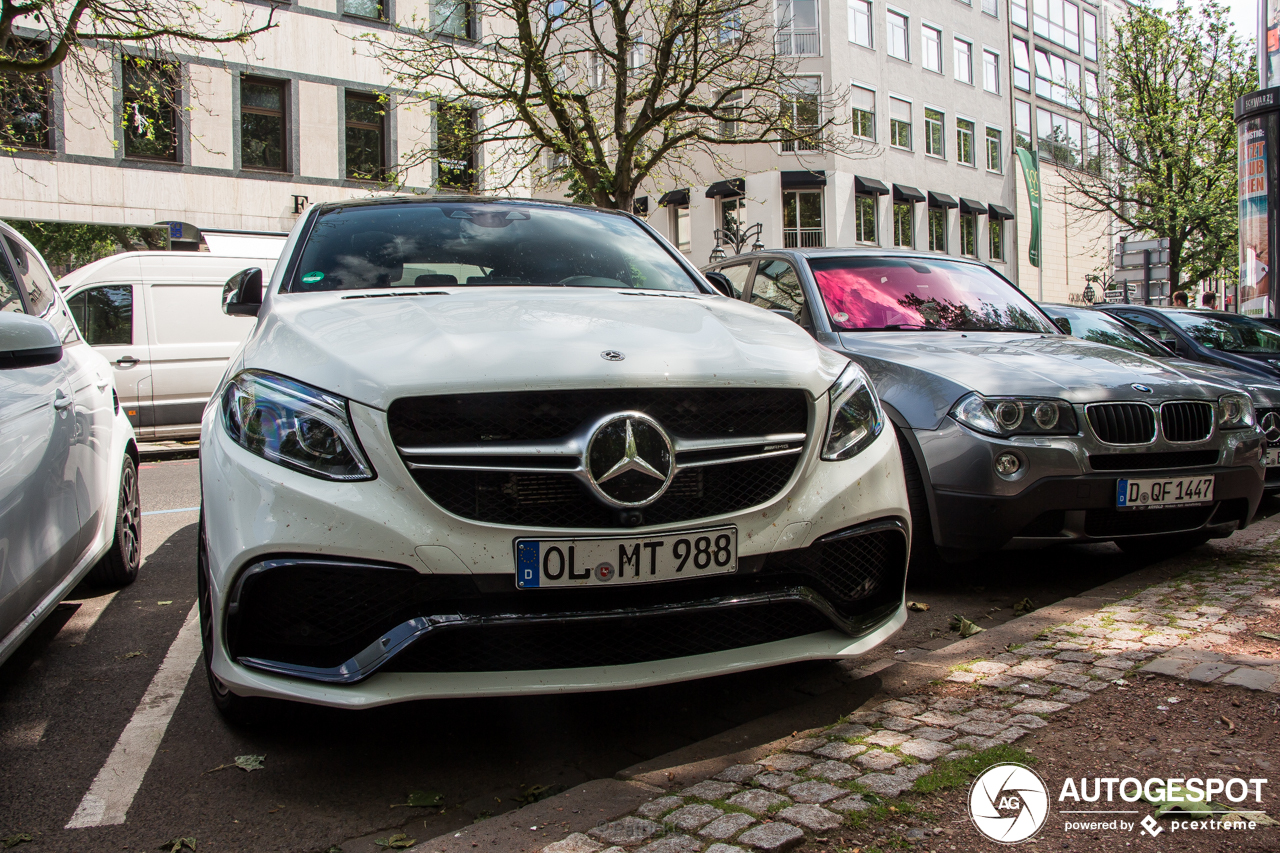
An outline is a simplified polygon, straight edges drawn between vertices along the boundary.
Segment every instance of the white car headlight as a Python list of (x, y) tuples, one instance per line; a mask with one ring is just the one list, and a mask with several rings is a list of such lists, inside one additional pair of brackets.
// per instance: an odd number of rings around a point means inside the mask
[(856, 364), (850, 363), (829, 391), (830, 410), (827, 434), (821, 456), (823, 460), (834, 461), (851, 458), (870, 445), (883, 429), (884, 417), (877, 397), (865, 372)]
[(1251, 399), (1245, 394), (1230, 393), (1219, 397), (1218, 418), (1218, 428), (1224, 430), (1245, 428), (1254, 426), (1256, 422), (1255, 413)]
[(284, 377), (256, 370), (246, 370), (237, 375), (224, 389), (221, 402), (221, 418), (228, 435), (243, 448), (268, 460), (319, 478), (340, 481), (368, 480), (374, 477), (373, 469), (363, 454), (350, 423), (346, 400)]

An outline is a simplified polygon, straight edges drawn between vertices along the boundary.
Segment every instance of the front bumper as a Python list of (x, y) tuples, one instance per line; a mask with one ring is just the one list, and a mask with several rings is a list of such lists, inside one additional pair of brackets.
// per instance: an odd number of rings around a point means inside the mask
[[(981, 435), (948, 419), (938, 430), (915, 432), (930, 476), (935, 539), (940, 547), (966, 552), (1042, 546), (1062, 542), (1112, 541), (1125, 538), (1197, 531), (1223, 537), (1249, 524), (1263, 494), (1262, 438), (1251, 429), (1214, 434), (1211, 440), (1187, 447), (1165, 443), (1138, 448), (1112, 448), (1084, 436), (1002, 440)], [(1120, 511), (1115, 506), (1115, 488), (1119, 478), (1164, 478), (1213, 474), (1215, 478), (1215, 502), (1206, 506)], [(1024, 462), (1018, 476), (1007, 480), (994, 473), (994, 459), (1002, 452), (1013, 452)]]
[[(329, 483), (276, 466), (237, 447), (208, 412), (202, 442), (202, 479), (212, 603), (218, 630), (211, 665), (232, 692), (358, 708), (418, 698), (612, 689), (662, 683), (802, 660), (859, 655), (888, 637), (906, 620), (902, 605), (909, 538), (907, 499), (892, 429), (855, 458), (837, 463), (821, 462), (811, 445), (788, 486), (774, 500), (746, 512), (628, 530), (555, 530), (553, 535), (649, 535), (730, 523), (739, 529), (739, 573), (714, 579), (582, 590), (515, 590), (513, 540), (549, 531), (470, 521), (444, 512), (425, 496), (394, 451), (382, 412), (352, 404), (353, 421), (378, 478), (360, 483)], [(876, 581), (855, 593), (815, 569), (834, 542), (859, 541), (873, 533), (899, 542), (879, 555)], [(366, 579), (326, 589), (326, 572), (343, 565)]]

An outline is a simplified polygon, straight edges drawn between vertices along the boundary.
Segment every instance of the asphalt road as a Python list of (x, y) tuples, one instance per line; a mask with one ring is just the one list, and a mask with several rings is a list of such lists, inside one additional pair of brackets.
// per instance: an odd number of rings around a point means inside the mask
[[(144, 561), (137, 583), (118, 591), (79, 587), (0, 670), (0, 843), (22, 832), (33, 836), (23, 851), (153, 850), (174, 837), (194, 837), (203, 851), (325, 851), (338, 844), (347, 853), (376, 851), (374, 841), (400, 831), (422, 840), (517, 806), (544, 786), (551, 789), (601, 777), (811, 697), (850, 679), (848, 665), (827, 662), (788, 666), (691, 683), (641, 690), (512, 699), (430, 701), (356, 712), (297, 706), (263, 727), (242, 731), (223, 724), (209, 700), (202, 668), (194, 667), (152, 760), (122, 733), (147, 710), (139, 707), (195, 602), (195, 545), (198, 461), (145, 462), (141, 471)], [(881, 658), (947, 642), (948, 616), (957, 612), (984, 626), (1006, 620), (1023, 597), (1043, 606), (1129, 572), (1139, 565), (1111, 546), (1076, 546), (1047, 551), (1005, 553), (954, 569), (946, 579), (911, 586), (908, 597), (931, 605), (926, 613), (914, 613), (904, 630), (868, 657)], [(117, 762), (141, 780), (121, 825), (65, 829), (115, 749)], [(444, 809), (391, 808), (416, 790), (442, 794)], [(242, 755), (265, 755), (264, 770), (214, 769)], [(126, 776), (98, 782), (118, 789)]]

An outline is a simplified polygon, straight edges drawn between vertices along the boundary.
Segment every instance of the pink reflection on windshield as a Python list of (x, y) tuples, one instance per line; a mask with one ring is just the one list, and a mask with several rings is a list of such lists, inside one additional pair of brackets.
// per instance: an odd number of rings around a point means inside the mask
[(923, 273), (905, 263), (900, 265), (826, 269), (813, 268), (815, 278), (837, 331), (900, 325), (920, 326), (931, 325), (948, 326), (947, 319), (955, 319), (961, 305), (979, 312), (983, 306), (982, 298), (958, 286), (945, 269), (934, 267)]

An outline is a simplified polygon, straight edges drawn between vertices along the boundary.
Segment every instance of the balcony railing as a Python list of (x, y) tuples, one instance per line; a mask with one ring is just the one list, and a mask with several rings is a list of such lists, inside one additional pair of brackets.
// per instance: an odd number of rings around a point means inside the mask
[(824, 232), (822, 228), (808, 228), (784, 229), (783, 233), (784, 243), (784, 248), (816, 248), (824, 246)]
[(820, 54), (819, 35), (817, 30), (792, 30), (780, 30), (776, 35), (776, 51), (777, 55), (798, 56), (816, 56)]

